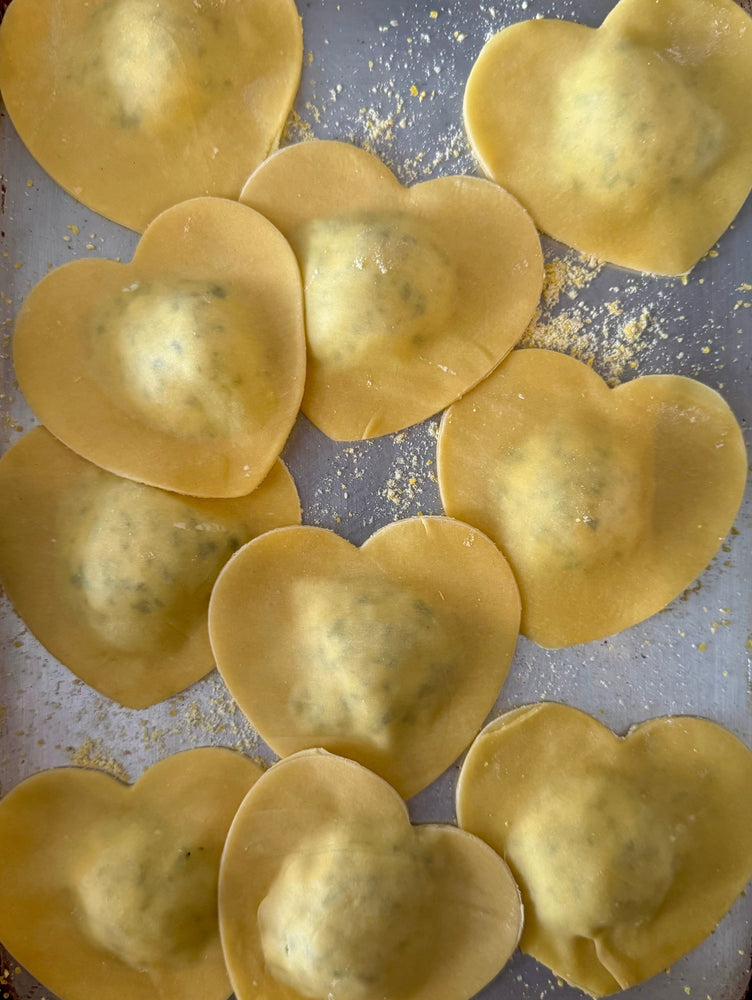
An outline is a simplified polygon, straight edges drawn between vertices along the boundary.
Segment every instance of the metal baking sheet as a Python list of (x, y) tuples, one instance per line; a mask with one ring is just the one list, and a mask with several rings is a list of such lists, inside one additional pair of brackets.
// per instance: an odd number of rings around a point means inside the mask
[[(506, 24), (536, 16), (567, 18), (597, 26), (613, 4), (608, 0), (339, 0), (299, 0), (305, 47), (303, 83), (284, 143), (315, 137), (348, 140), (377, 152), (407, 184), (449, 174), (479, 172), (462, 133), (461, 102), (468, 71), (486, 39)], [(619, 732), (651, 715), (688, 712), (714, 718), (752, 746), (752, 493), (748, 490), (745, 504), (727, 543), (698, 581), (660, 614), (610, 639), (551, 653), (522, 638), (497, 711), (543, 699), (564, 701), (590, 712)], [(686, 279), (652, 278), (601, 265), (545, 239), (548, 280), (541, 313), (526, 342), (575, 353), (613, 382), (659, 371), (692, 376), (721, 391), (749, 436), (752, 419), (752, 203), (747, 204), (731, 228)], [(272, 756), (238, 712), (216, 672), (187, 691), (145, 711), (124, 710), (89, 689), (44, 651), (3, 598), (0, 604), (0, 794), (40, 769), (73, 763), (103, 767), (129, 781), (170, 752), (197, 745), (226, 745), (271, 760)], [(27, 292), (50, 269), (74, 258), (130, 258), (138, 237), (83, 208), (58, 188), (25, 151), (4, 111), (0, 108), (0, 451), (36, 423), (15, 384), (11, 360), (13, 320)], [(359, 544), (382, 524), (418, 513), (442, 513), (435, 478), (436, 418), (396, 435), (368, 442), (333, 444), (301, 417), (284, 452), (302, 496), (305, 523), (326, 526)], [(669, 971), (627, 992), (634, 1000), (741, 1000), (749, 977), (752, 930), (752, 893), (740, 898), (714, 935)], [(583, 995), (520, 953), (481, 995), (486, 1000), (566, 1000)], [(414, 819), (452, 821), (456, 767), (409, 803)], [(0, 947), (0, 994), (23, 1000), (52, 1000), (52, 994), (31, 978)]]

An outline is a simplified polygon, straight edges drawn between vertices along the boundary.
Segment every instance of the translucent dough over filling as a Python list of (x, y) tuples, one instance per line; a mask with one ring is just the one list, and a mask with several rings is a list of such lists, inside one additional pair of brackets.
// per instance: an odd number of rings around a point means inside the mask
[(221, 947), (218, 908), (218, 885), (221, 854), (236, 810), (263, 770), (244, 755), (224, 748), (204, 747), (166, 756), (129, 786), (96, 767), (57, 767), (32, 775), (7, 793), (0, 802), (0, 941), (51, 994), (67, 1000), (129, 1000), (146, 996), (155, 1000), (226, 1000), (232, 992)]
[(579, 571), (629, 552), (645, 533), (645, 509), (652, 496), (651, 452), (647, 444), (625, 435), (614, 421), (605, 421), (601, 415), (583, 413), (572, 419), (564, 417), (510, 448), (505, 474), (498, 475), (496, 484), (499, 514), (506, 526), (502, 547), (513, 559), (553, 564), (566, 571)]
[(441, 177), (406, 188), (376, 156), (348, 143), (318, 140), (290, 145), (271, 156), (248, 179), (240, 199), (260, 212), (286, 236), (295, 252), (304, 278), (308, 357), (302, 412), (325, 434), (335, 440), (368, 439), (398, 431), (437, 413), (488, 374), (523, 334), (538, 301), (542, 285), (542, 258), (538, 233), (519, 203), (496, 185), (468, 176)]
[(283, 449), (297, 416), (304, 388), (306, 353), (301, 274), (291, 246), (269, 221), (236, 201), (218, 198), (197, 198), (166, 210), (148, 227), (128, 264), (106, 260), (77, 260), (50, 272), (27, 296), (14, 330), (14, 365), (20, 386), (39, 420), (66, 445), (100, 467), (118, 475), (188, 496), (213, 498), (246, 496), (260, 484)]
[(178, 846), (180, 838), (176, 831), (163, 832), (164, 818), (155, 817), (153, 828), (124, 820), (122, 825), (105, 824), (100, 843), (91, 853), (80, 874), (76, 892), (84, 921), (83, 932), (135, 969), (146, 971), (155, 967), (179, 967), (199, 950), (216, 931), (217, 909), (218, 851), (195, 843)]
[(721, 396), (700, 382), (683, 376), (653, 375), (633, 379), (611, 389), (588, 365), (553, 350), (516, 350), (486, 380), (446, 411), (440, 428), (437, 465), (441, 495), (446, 513), (474, 525), (494, 539), (513, 566), (522, 598), (522, 633), (545, 647), (559, 648), (604, 638), (655, 614), (681, 593), (709, 563), (737, 516), (746, 481), (747, 457), (740, 426)]
[(426, 225), (402, 213), (366, 213), (327, 220), (315, 220), (306, 227), (298, 242), (305, 282), (307, 335), (312, 352), (318, 359), (344, 364), (387, 341), (391, 350), (406, 358), (411, 356), (446, 323), (453, 311), (456, 292), (456, 276), (451, 262)]
[(93, 326), (92, 347), (107, 375), (108, 386), (155, 427), (181, 437), (211, 438), (239, 432), (246, 422), (261, 424), (273, 408), (274, 393), (264, 373), (267, 366), (262, 347), (254, 333), (254, 320), (246, 301), (219, 282), (182, 281), (177, 283), (137, 282), (123, 289)]
[(457, 656), (450, 636), (428, 603), (389, 580), (364, 577), (349, 582), (327, 579), (300, 581), (294, 585), (292, 603), (301, 631), (301, 657), (309, 666), (293, 688), (290, 701), (292, 711), (323, 732), (356, 737), (386, 749), (392, 744), (395, 726), (430, 720), (447, 696)]
[(125, 650), (152, 650), (185, 640), (183, 631), (207, 603), (211, 588), (221, 567), (249, 536), (247, 523), (200, 515), (200, 511), (177, 496), (113, 477), (102, 477), (95, 490), (87, 489), (66, 500), (68, 518), (62, 518), (60, 534), (65, 553), (68, 586), (67, 597), (108, 645)]
[(219, 919), (223, 950), (237, 1000), (467, 1000), (484, 987), (509, 959), (518, 941), (522, 918), (519, 891), (503, 859), (479, 840), (448, 824), (411, 824), (404, 801), (390, 785), (352, 760), (316, 749), (299, 752), (273, 765), (249, 792), (236, 814), (222, 854), (219, 882)]
[(675, 715), (645, 720), (620, 738), (591, 716), (563, 704), (547, 702), (518, 708), (496, 718), (481, 731), (463, 761), (457, 785), (456, 807), (459, 826), (481, 837), (508, 862), (520, 887), (526, 914), (520, 948), (550, 968), (554, 974), (597, 998), (641, 983), (663, 971), (709, 936), (752, 876), (752, 801), (747, 793), (752, 781), (752, 752), (731, 732), (706, 719)]
[(76, 199), (114, 221), (141, 232), (168, 207), (198, 196), (216, 196), (236, 199), (246, 175), (276, 147), (295, 96), (302, 66), (302, 21), (293, 0), (15, 0), (0, 29), (0, 85), (4, 103), (25, 145), (41, 166)]
[(700, 179), (714, 166), (723, 149), (726, 127), (722, 114), (698, 94), (688, 89), (679, 67), (670, 57), (620, 39), (604, 51), (589, 52), (562, 73), (556, 110), (557, 118), (553, 159), (564, 183), (586, 192), (589, 197), (617, 198), (666, 183), (680, 186)]
[(311, 838), (284, 865), (258, 909), (259, 931), (265, 961), (274, 978), (293, 987), (300, 995), (318, 1000), (371, 1000), (376, 996), (402, 997), (418, 984), (423, 972), (415, 954), (419, 928), (429, 900), (428, 860), (405, 837), (391, 839), (348, 828), (346, 823)]
[(516, 824), (507, 842), (517, 870), (532, 900), (540, 922), (574, 935), (594, 938), (603, 928), (622, 923), (639, 922), (654, 914), (670, 888), (674, 875), (677, 834), (638, 788), (606, 772), (577, 779), (563, 777), (552, 790), (552, 799), (532, 805)]
[(43, 427), (37, 427), (15, 444), (0, 462), (0, 570), (3, 585), (19, 616), (49, 652), (94, 689), (128, 707), (143, 708), (187, 688), (215, 667), (208, 636), (209, 595), (220, 569), (247, 540), (281, 525), (300, 523), (300, 503), (292, 478), (279, 460), (263, 484), (247, 497), (213, 500), (182, 496), (112, 475), (70, 451)]
[(540, 230), (584, 252), (622, 267), (675, 276), (690, 270), (725, 232), (747, 199), (752, 185), (752, 22), (742, 3), (720, 0), (618, 0), (597, 29), (568, 20), (539, 17), (509, 25), (487, 40), (468, 77), (463, 110), (468, 137), (485, 173), (515, 195), (530, 212)]
[(92, 24), (92, 34), (98, 35), (98, 47), (102, 54), (101, 59), (90, 66), (91, 83), (101, 74), (105, 88), (118, 112), (119, 124), (123, 127), (154, 127), (174, 121), (176, 117), (199, 111), (190, 104), (206, 104), (206, 99), (201, 90), (191, 86), (190, 75), (196, 72), (199, 53), (196, 44), (196, 39), (186, 34), (188, 40), (181, 51), (175, 43), (176, 31), (180, 30), (180, 16), (147, 0), (115, 0), (101, 8), (100, 15)]
[(405, 797), (422, 789), (458, 757), (487, 715), (507, 674), (517, 638), (519, 603), (517, 586), (507, 562), (493, 543), (468, 525), (449, 518), (428, 516), (400, 520), (375, 532), (359, 549), (329, 530), (308, 526), (272, 531), (247, 543), (223, 568), (212, 591), (209, 613), (210, 637), (217, 667), (241, 710), (270, 747), (283, 758), (305, 748), (321, 747), (358, 761), (386, 779)]

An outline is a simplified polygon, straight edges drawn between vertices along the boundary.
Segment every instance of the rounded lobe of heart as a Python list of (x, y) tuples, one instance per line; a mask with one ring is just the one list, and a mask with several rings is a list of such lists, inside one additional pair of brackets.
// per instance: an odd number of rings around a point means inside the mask
[(297, 90), (302, 66), (302, 26), (293, 0), (244, 0), (231, 4), (185, 4), (178, 0), (162, 0), (158, 7), (148, 0), (16, 0), (3, 20), (0, 36), (0, 87), (11, 118), (27, 148), (44, 169), (75, 198), (114, 221), (141, 232), (161, 212), (178, 202), (205, 195), (236, 198), (250, 167), (261, 162), (277, 144)]
[(732, 526), (742, 500), (748, 460), (740, 428), (729, 407), (715, 391), (683, 376), (645, 376), (611, 389), (590, 367), (566, 355), (530, 348), (513, 353), (489, 378), (446, 412), (440, 429), (437, 462), (440, 491), (446, 513), (476, 526), (494, 540), (512, 565), (522, 596), (522, 633), (543, 646), (557, 648), (604, 638), (659, 612), (706, 568)]
[(297, 262), (287, 242), (267, 220), (246, 207), (223, 199), (203, 198), (175, 206), (155, 220), (142, 237), (130, 264), (94, 260), (76, 261), (55, 270), (33, 288), (18, 317), (14, 338), (14, 364), (20, 385), (35, 414), (68, 447), (115, 474), (174, 491), (204, 497), (245, 496), (261, 482), (281, 452), (298, 413), (305, 380), (305, 341), (301, 282)]
[(527, 918), (520, 946), (567, 981), (596, 997), (638, 984), (669, 967), (712, 932), (752, 875), (752, 806), (746, 792), (752, 780), (752, 753), (737, 737), (716, 723), (696, 717), (661, 717), (639, 724), (622, 739), (580, 710), (552, 703), (519, 708), (497, 718), (476, 739), (463, 763), (456, 791), (459, 826), (476, 834), (506, 858), (520, 885)]
[(670, 0), (657, 5), (647, 0), (621, 0), (597, 30), (566, 21), (532, 20), (504, 28), (485, 45), (469, 76), (464, 97), (464, 118), (469, 138), (486, 174), (515, 194), (544, 232), (584, 252), (625, 267), (664, 274), (680, 274), (689, 270), (729, 226), (752, 188), (752, 36), (749, 16), (733, 0), (710, 0), (706, 3)]
[(135, 784), (127, 786), (102, 771), (80, 768), (60, 768), (38, 773), (15, 787), (0, 803), (0, 849), (3, 859), (0, 882), (4, 905), (0, 914), (0, 939), (23, 966), (64, 1000), (130, 1000), (140, 992), (146, 977), (157, 1000), (176, 1000), (189, 994), (200, 1000), (224, 1000), (231, 993), (218, 934), (217, 891), (220, 856), (231, 821), (242, 799), (261, 773), (260, 767), (238, 753), (216, 747), (182, 751), (151, 767)]
[(298, 753), (274, 765), (243, 801), (228, 836), (220, 872), (219, 903), (221, 935), (230, 975), (238, 1000), (249, 1000), (261, 993), (272, 1000), (305, 997), (315, 1000), (363, 1000), (375, 996), (416, 1000), (468, 1000), (502, 968), (516, 947), (522, 922), (518, 890), (503, 860), (479, 840), (445, 823), (411, 826), (403, 800), (386, 782), (353, 761), (316, 749)]
[(317, 427), (336, 440), (370, 438), (400, 430), (441, 410), (491, 371), (523, 334), (541, 295), (543, 270), (540, 242), (533, 223), (516, 200), (485, 180), (467, 177), (445, 177), (405, 188), (376, 156), (342, 142), (316, 141), (291, 146), (274, 154), (248, 178), (240, 199), (260, 211), (284, 233), (298, 256), (305, 283), (308, 366), (303, 412)]
[(215, 583), (210, 605), (208, 630), (219, 671), (244, 714), (275, 752), (284, 757), (305, 748), (321, 747), (357, 760), (386, 779), (407, 798), (429, 784), (456, 759), (482, 725), (505, 680), (516, 645), (520, 599), (511, 569), (496, 547), (478, 531), (446, 517), (422, 517), (401, 521), (375, 532), (360, 549), (328, 530), (308, 526), (271, 531), (243, 547), (227, 564)]
[(299, 497), (291, 477), (279, 459), (266, 480), (251, 495), (235, 499), (203, 500), (180, 496), (111, 475), (76, 455), (40, 426), (22, 438), (0, 461), (0, 578), (18, 614), (47, 649), (86, 683), (123, 705), (142, 709), (184, 689), (215, 667), (209, 642), (207, 618), (211, 587), (222, 566), (240, 546), (263, 531), (300, 521)]

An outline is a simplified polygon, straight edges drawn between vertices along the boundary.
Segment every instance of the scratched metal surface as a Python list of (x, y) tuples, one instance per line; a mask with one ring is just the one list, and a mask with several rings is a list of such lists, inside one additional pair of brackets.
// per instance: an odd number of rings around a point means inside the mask
[[(505, 24), (540, 14), (598, 24), (612, 4), (606, 0), (451, 0), (340, 0), (298, 0), (304, 26), (306, 58), (292, 141), (308, 135), (370, 144), (406, 182), (477, 170), (462, 134), (461, 104), (464, 81), (486, 38)], [(752, 696), (750, 689), (752, 498), (749, 491), (733, 535), (695, 585), (654, 618), (611, 639), (553, 653), (521, 640), (498, 710), (543, 698), (563, 700), (591, 712), (619, 732), (647, 717), (668, 713), (696, 713), (723, 723), (752, 746)], [(194, 745), (225, 744), (273, 759), (235, 709), (216, 672), (181, 695), (143, 712), (122, 709), (85, 687), (43, 650), (4, 599), (0, 603), (0, 795), (39, 769), (76, 762), (118, 767), (132, 779), (165, 754)], [(604, 267), (577, 296), (576, 309), (591, 327), (605, 322), (603, 303), (617, 300), (625, 316), (647, 318), (634, 374), (668, 372), (693, 376), (724, 393), (750, 438), (752, 331), (752, 205), (748, 203), (732, 228), (685, 283), (677, 279), (654, 279)], [(0, 451), (36, 422), (15, 385), (10, 355), (13, 318), (31, 286), (52, 268), (76, 257), (131, 257), (137, 237), (80, 206), (55, 185), (25, 151), (3, 110), (0, 114), (1, 209), (0, 214)], [(435, 419), (397, 436), (349, 445), (331, 443), (300, 418), (285, 454), (302, 496), (305, 522), (329, 527), (359, 544), (377, 527), (401, 516), (441, 512), (434, 476)], [(740, 1000), (748, 980), (752, 931), (752, 893), (740, 899), (715, 934), (671, 970), (626, 993), (641, 1000)], [(487, 1000), (568, 1000), (582, 995), (521, 954), (480, 994)], [(415, 819), (452, 820), (456, 767), (410, 803)], [(0, 950), (3, 989), (22, 1000), (52, 997)], [(595, 368), (608, 375), (610, 341), (607, 333), (594, 356)], [(548, 261), (566, 255), (566, 249), (545, 241)], [(565, 295), (560, 310), (576, 305)]]

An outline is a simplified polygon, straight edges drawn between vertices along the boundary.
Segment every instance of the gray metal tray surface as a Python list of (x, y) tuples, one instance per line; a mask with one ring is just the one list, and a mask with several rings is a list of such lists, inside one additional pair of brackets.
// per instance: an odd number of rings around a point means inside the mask
[[(480, 173), (464, 137), (461, 112), (464, 84), (483, 43), (504, 24), (542, 15), (598, 25), (613, 4), (606, 0), (299, 0), (305, 47), (303, 81), (283, 143), (315, 137), (347, 140), (375, 151), (406, 184), (457, 173)], [(736, 526), (717, 556), (693, 586), (653, 618), (608, 639), (551, 653), (522, 638), (495, 712), (543, 699), (560, 700), (590, 712), (619, 733), (649, 716), (694, 713), (724, 724), (752, 747), (752, 493), (749, 489)], [(574, 353), (613, 382), (653, 372), (689, 375), (720, 391), (736, 413), (749, 443), (752, 420), (752, 200), (748, 202), (732, 227), (686, 279), (645, 276), (602, 265), (544, 238), (548, 278), (540, 312), (524, 342)], [(0, 604), (0, 795), (42, 768), (72, 764), (99, 766), (129, 781), (169, 753), (197, 745), (229, 745), (271, 762), (273, 757), (238, 711), (216, 672), (181, 694), (142, 712), (124, 709), (92, 691), (46, 653), (3, 598)], [(14, 316), (32, 286), (52, 268), (75, 258), (130, 258), (138, 237), (92, 213), (63, 192), (29, 156), (0, 107), (0, 452), (36, 423), (15, 383), (11, 358)], [(402, 433), (366, 442), (333, 443), (300, 417), (284, 454), (301, 494), (305, 523), (325, 526), (359, 544), (382, 524), (419, 513), (442, 513), (434, 471), (438, 416)], [(752, 893), (741, 897), (713, 935), (669, 971), (625, 993), (632, 1000), (741, 1000), (749, 977), (752, 930)], [(520, 952), (481, 995), (486, 1000), (567, 1000), (583, 995)], [(452, 821), (457, 764), (409, 803), (413, 819)], [(28, 1000), (53, 997), (0, 949), (0, 996)]]

